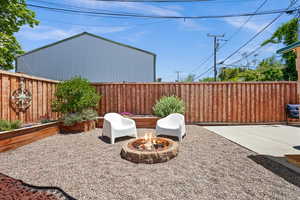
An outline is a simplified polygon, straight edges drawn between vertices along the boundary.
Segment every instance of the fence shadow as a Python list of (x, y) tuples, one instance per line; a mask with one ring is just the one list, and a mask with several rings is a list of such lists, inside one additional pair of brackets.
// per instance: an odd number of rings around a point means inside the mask
[(292, 184), (300, 188), (300, 174), (275, 161), (273, 160), (274, 158), (279, 159), (283, 159), (285, 158), (274, 157), (266, 155), (251, 155), (247, 157), (249, 158), (258, 164), (262, 166), (278, 176), (279, 176), (287, 181)]

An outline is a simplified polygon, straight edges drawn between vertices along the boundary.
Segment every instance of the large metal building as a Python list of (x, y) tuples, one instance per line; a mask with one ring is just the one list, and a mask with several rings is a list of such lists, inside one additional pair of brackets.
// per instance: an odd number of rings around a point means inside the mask
[(57, 80), (66, 80), (76, 76), (80, 76), (86, 78), (92, 82), (151, 82), (155, 81), (156, 54), (150, 52), (104, 38), (87, 32), (82, 33), (28, 52), (16, 58), (16, 71), (36, 76)]

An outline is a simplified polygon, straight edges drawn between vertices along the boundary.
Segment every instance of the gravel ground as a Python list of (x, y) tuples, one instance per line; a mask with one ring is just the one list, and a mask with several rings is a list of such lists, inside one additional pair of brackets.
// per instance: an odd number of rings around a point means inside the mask
[[(284, 167), (237, 145), (199, 126), (187, 126), (187, 135), (181, 143), (179, 156), (168, 162), (153, 165), (141, 164), (134, 164), (120, 158), (121, 145), (127, 140), (119, 140), (113, 145), (108, 144), (106, 140), (101, 139), (101, 129), (88, 133), (68, 135), (56, 135), (20, 148), (16, 150), (0, 154), (0, 172), (34, 185), (43, 186), (58, 186), (76, 199), (86, 199), (97, 200), (111, 199), (133, 200), (137, 199), (150, 200), (170, 199), (175, 200), (193, 199), (197, 200), (204, 199), (210, 200), (217, 199), (239, 200), (250, 199), (284, 199), (291, 200), (300, 199), (300, 175), (288, 170)], [(138, 134), (142, 135), (147, 131), (154, 131), (150, 129), (140, 129)]]

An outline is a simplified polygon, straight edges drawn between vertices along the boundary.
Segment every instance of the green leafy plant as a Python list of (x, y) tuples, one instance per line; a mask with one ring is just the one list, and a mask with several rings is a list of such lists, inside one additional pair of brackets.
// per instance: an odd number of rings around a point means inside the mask
[(69, 126), (74, 125), (75, 123), (83, 121), (83, 119), (80, 113), (69, 113), (71, 114), (67, 114), (65, 115), (63, 120), (64, 124), (64, 125)]
[(68, 113), (72, 113), (81, 112), (86, 109), (95, 108), (100, 100), (101, 96), (96, 93), (96, 89), (92, 86), (91, 86), (89, 81), (86, 79), (78, 77), (75, 77), (70, 80), (64, 81), (58, 84), (55, 94), (56, 99), (53, 101), (52, 106), (52, 110), (56, 112), (60, 112), (64, 114)]
[(20, 120), (10, 121), (12, 122), (5, 120), (0, 120), (0, 131), (7, 131), (17, 129), (21, 127), (21, 122)]
[(98, 114), (95, 110), (91, 109), (85, 109), (87, 110), (83, 110), (81, 113), (81, 116), (84, 121), (87, 120), (96, 120), (96, 119), (98, 116)]
[(71, 125), (77, 122), (88, 120), (92, 120), (97, 117), (97, 113), (93, 110), (97, 105), (101, 97), (101, 96), (96, 93), (96, 89), (92, 86), (88, 80), (80, 77), (75, 77), (70, 80), (64, 81), (58, 84), (55, 94), (56, 99), (52, 103), (52, 109), (53, 111), (62, 113), (64, 115), (63, 120), (66, 125)]
[(65, 115), (64, 120), (63, 120), (65, 125), (70, 126), (78, 122), (86, 121), (91, 120), (96, 120), (97, 116), (98, 118), (98, 113), (94, 110), (90, 109), (86, 109), (81, 112), (74, 113), (70, 113)]
[(164, 117), (172, 113), (177, 113), (184, 114), (185, 110), (185, 106), (183, 100), (182, 101), (179, 97), (173, 96), (164, 96), (156, 102), (156, 103), (153, 107), (153, 111), (155, 115), (160, 117)]

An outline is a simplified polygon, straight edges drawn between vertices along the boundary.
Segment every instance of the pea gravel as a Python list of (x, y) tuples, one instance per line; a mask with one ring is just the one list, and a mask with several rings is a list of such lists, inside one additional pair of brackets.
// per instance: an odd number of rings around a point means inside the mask
[[(151, 165), (143, 164), (134, 164), (120, 158), (121, 145), (128, 140), (117, 140), (116, 144), (112, 145), (106, 140), (101, 138), (101, 129), (86, 133), (52, 136), (9, 152), (0, 153), (0, 172), (33, 185), (42, 186), (55, 186), (60, 188), (76, 199), (103, 200), (109, 199), (132, 200), (138, 199), (145, 200), (184, 200), (192, 199), (199, 200), (203, 199), (210, 200), (218, 199), (239, 200), (252, 199), (293, 200), (300, 199), (300, 175), (293, 172), (282, 166), (237, 145), (199, 126), (187, 126), (187, 135), (181, 144), (179, 155), (170, 162)], [(148, 131), (155, 131), (151, 129), (139, 129), (139, 136)]]

